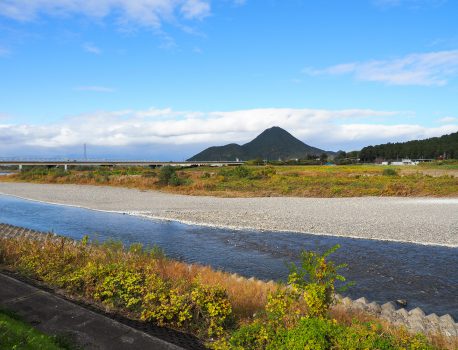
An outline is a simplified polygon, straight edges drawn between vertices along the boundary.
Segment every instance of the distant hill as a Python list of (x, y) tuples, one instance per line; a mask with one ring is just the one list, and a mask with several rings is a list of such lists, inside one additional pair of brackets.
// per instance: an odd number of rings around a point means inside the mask
[(417, 140), (400, 143), (390, 143), (373, 146), (364, 147), (360, 152), (359, 158), (363, 161), (367, 161), (371, 162), (378, 158), (382, 158), (390, 160), (401, 158), (409, 158), (416, 159), (423, 158), (428, 159), (437, 158), (445, 154), (447, 158), (458, 158), (458, 132), (456, 132), (451, 134), (422, 140)]
[(324, 153), (331, 153), (308, 145), (299, 140), (283, 129), (279, 127), (272, 127), (264, 131), (253, 140), (241, 146), (237, 144), (233, 143), (223, 146), (216, 146), (208, 148), (188, 159), (188, 161), (232, 161), (237, 159), (244, 160), (250, 160), (259, 158), (271, 160), (303, 159), (309, 155), (318, 156)]

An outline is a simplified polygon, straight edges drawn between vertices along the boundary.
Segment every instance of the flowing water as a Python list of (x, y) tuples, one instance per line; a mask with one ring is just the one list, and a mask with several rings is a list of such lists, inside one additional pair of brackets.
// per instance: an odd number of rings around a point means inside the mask
[(338, 243), (342, 247), (331, 257), (338, 263), (345, 262), (349, 267), (341, 272), (351, 281), (356, 283), (345, 293), (354, 299), (364, 296), (370, 300), (382, 303), (399, 299), (407, 299), (409, 308), (420, 306), (426, 313), (435, 312), (440, 315), (447, 313), (458, 319), (458, 248), (445, 247), (314, 235), (299, 233), (265, 232), (242, 230), (235, 230), (187, 225), (171, 221), (151, 220), (127, 215), (95, 211), (79, 208), (41, 203), (0, 195), (0, 222), (29, 228), (42, 231), (52, 231), (59, 234), (78, 239), (87, 234), (100, 240), (111, 239), (120, 240), (127, 244), (138, 242), (148, 245), (155, 244), (163, 248), (167, 256), (187, 262), (210, 265), (215, 268), (265, 280), (284, 280), (288, 274), (288, 263), (299, 261), (301, 249), (324, 251)]

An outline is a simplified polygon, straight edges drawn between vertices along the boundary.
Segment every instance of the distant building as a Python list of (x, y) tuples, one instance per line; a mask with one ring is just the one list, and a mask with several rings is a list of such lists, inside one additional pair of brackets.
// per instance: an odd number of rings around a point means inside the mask
[(391, 162), (391, 165), (416, 165), (420, 162), (416, 161), (415, 161), (405, 158), (407, 159), (403, 159), (400, 161)]

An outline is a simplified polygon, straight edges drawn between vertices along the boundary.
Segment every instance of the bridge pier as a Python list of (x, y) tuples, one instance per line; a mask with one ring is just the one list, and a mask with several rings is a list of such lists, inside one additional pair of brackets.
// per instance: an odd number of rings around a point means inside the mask
[(68, 164), (64, 164), (64, 171), (67, 172), (68, 170)]
[(22, 171), (23, 167), (23, 165), (21, 164), (18, 165), (18, 170), (21, 171)]

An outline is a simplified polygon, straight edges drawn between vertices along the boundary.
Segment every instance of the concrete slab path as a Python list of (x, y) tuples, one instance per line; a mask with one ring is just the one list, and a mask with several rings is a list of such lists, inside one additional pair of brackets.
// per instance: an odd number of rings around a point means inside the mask
[(96, 349), (100, 350), (107, 349), (113, 350), (122, 349), (140, 349), (145, 350), (149, 349), (160, 350), (180, 350), (184, 348), (136, 329), (62, 298), (56, 295), (4, 274), (0, 272), (0, 306), (16, 313), (26, 321), (44, 333), (52, 335), (63, 335), (74, 341), (83, 349)]

